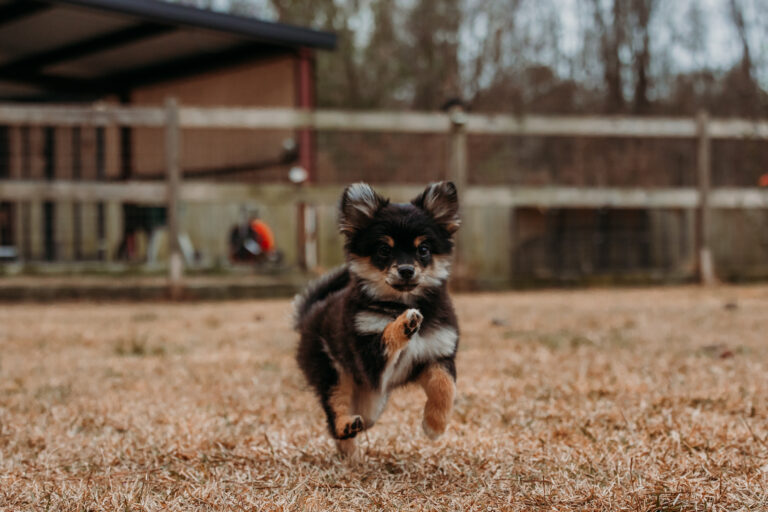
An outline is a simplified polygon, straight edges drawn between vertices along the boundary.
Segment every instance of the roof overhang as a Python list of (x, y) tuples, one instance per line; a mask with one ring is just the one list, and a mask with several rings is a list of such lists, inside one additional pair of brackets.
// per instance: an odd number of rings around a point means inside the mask
[(299, 48), (334, 49), (336, 42), (335, 34), (283, 24), (229, 15), (153, 0), (0, 0), (0, 99), (22, 101), (60, 101), (89, 100), (111, 94), (124, 94), (134, 88), (292, 52)]

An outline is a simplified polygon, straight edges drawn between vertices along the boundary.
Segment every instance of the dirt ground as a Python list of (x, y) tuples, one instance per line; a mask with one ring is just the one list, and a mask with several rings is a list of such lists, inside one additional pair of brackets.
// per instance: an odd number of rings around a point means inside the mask
[(768, 286), (703, 288), (696, 287), (461, 295), (455, 299), (463, 330), (458, 360), (458, 393), (451, 425), (444, 438), (431, 443), (420, 430), (423, 393), (416, 388), (396, 393), (378, 424), (362, 438), (360, 456), (354, 461), (339, 460), (326, 433), (320, 409), (302, 381), (292, 357), (296, 338), (290, 329), (288, 300), (189, 304), (95, 304), (3, 305), (0, 309), (0, 510), (373, 510), (768, 510)]

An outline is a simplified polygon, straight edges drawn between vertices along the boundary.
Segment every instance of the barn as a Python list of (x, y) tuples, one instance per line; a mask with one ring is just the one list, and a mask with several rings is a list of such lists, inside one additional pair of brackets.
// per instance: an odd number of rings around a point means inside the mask
[[(199, 106), (312, 107), (314, 95), (314, 62), (316, 50), (332, 50), (337, 42), (334, 34), (283, 24), (207, 11), (153, 0), (0, 0), (0, 102), (93, 103), (136, 105), (160, 105), (168, 97), (175, 97), (182, 104)], [(43, 180), (147, 180), (163, 178), (163, 148), (159, 130), (150, 128), (23, 126), (0, 126), (0, 179)], [(122, 212), (109, 211), (109, 205), (46, 201), (7, 201), (0, 203), (0, 246), (13, 248), (23, 260), (68, 261), (114, 258), (125, 237), (135, 229), (163, 222), (163, 209), (125, 205)], [(197, 130), (185, 133), (181, 164), (186, 177), (253, 182), (283, 180), (292, 164), (311, 169), (315, 161), (310, 133), (276, 129), (256, 136), (247, 130)]]

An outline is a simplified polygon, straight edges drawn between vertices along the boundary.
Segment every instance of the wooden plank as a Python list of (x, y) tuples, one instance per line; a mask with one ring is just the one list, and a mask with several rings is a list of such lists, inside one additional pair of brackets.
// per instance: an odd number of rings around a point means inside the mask
[[(252, 184), (197, 181), (185, 181), (180, 192), (182, 201), (219, 203), (220, 202), (252, 202), (268, 205), (274, 204), (305, 203), (337, 205), (345, 185), (305, 185), (301, 187), (282, 184)], [(413, 185), (376, 185), (376, 191), (387, 197), (391, 197), (393, 201), (405, 202), (413, 198), (423, 190), (425, 186)]]
[[(452, 122), (447, 114), (436, 112), (422, 112), (317, 110), (313, 111), (282, 108), (209, 108), (183, 107), (181, 111), (181, 125), (186, 128), (227, 128), (276, 129), (311, 128), (319, 130), (368, 131), (414, 133), (450, 133)], [(504, 135), (549, 136), (651, 137), (656, 138), (696, 138), (696, 120), (692, 118), (661, 118), (578, 116), (526, 116), (469, 114), (467, 118), (466, 131), (473, 134)], [(768, 121), (752, 121), (735, 119), (712, 121), (711, 136), (715, 138), (768, 138)]]
[(0, 180), (0, 198), (5, 199), (34, 200), (47, 200), (68, 199), (80, 201), (105, 201), (128, 202), (149, 205), (161, 205), (165, 203), (166, 195), (166, 186), (161, 182), (133, 182), (129, 181), (116, 183), (93, 182), (83, 181), (36, 181), (14, 180)]
[(186, 128), (211, 128), (278, 129), (311, 128), (319, 130), (332, 130), (402, 132), (406, 133), (421, 132), (447, 133), (450, 129), (451, 124), (447, 116), (441, 113), (391, 112), (325, 110), (310, 111), (298, 109), (276, 108), (207, 108), (185, 107), (181, 109), (181, 125)]
[(467, 142), (467, 137), (465, 121), (466, 117), (464, 113), (460, 111), (454, 111), (455, 119), (460, 122), (453, 122), (451, 132), (448, 179), (453, 181), (460, 193), (467, 189), (469, 178), (469, 166)]
[[(310, 128), (322, 130), (366, 131), (416, 133), (450, 133), (452, 125), (449, 115), (438, 112), (402, 112), (322, 110), (311, 111), (281, 108), (204, 108), (186, 107), (181, 109), (181, 125), (187, 128), (237, 128), (270, 129)], [(597, 136), (650, 137), (696, 137), (695, 119), (687, 118), (574, 117), (526, 116), (472, 114), (467, 116), (466, 132), (476, 134), (521, 135)]]
[(449, 117), (443, 113), (419, 112), (395, 112), (363, 111), (317, 110), (313, 113), (312, 126), (318, 130), (369, 131), (376, 131), (406, 133), (448, 133), (452, 127)]
[[(180, 111), (180, 125), (184, 128), (212, 128), (279, 129), (311, 128), (319, 130), (367, 131), (409, 133), (450, 133), (451, 121), (448, 114), (439, 112), (313, 110), (278, 108), (216, 108), (182, 107)], [(695, 138), (697, 134), (696, 118), (593, 116), (561, 116), (468, 114), (466, 130), (470, 134), (537, 136), (647, 137), (652, 138)], [(76, 105), (32, 105), (0, 104), (0, 124), (53, 125), (83, 125), (162, 126), (165, 122), (164, 109), (159, 107), (131, 107), (99, 104), (82, 106)], [(712, 119), (709, 124), (710, 139), (768, 139), (768, 120), (730, 119)]]
[[(317, 130), (366, 131), (414, 133), (449, 133), (452, 125), (448, 116), (442, 113), (321, 110), (311, 111), (277, 108), (263, 109), (201, 108), (182, 108), (181, 125), (187, 128), (217, 128), (288, 129), (310, 127)], [(696, 138), (696, 120), (691, 118), (645, 118), (580, 116), (576, 117), (491, 115), (472, 114), (467, 116), (466, 132), (474, 134), (545, 136), (640, 137), (661, 138)], [(736, 119), (714, 121), (711, 132), (712, 138), (768, 138), (768, 121), (757, 122)]]
[(112, 124), (136, 126), (163, 126), (165, 122), (164, 109), (152, 107), (123, 107), (99, 104), (86, 106), (60, 105), (41, 106), (37, 105), (0, 104), (0, 124), (21, 125), (48, 125), (71, 126), (75, 125), (102, 126)]
[(467, 121), (467, 131), (473, 134), (535, 136), (589, 136), (612, 137), (639, 137), (690, 138), (696, 136), (696, 122), (689, 118), (632, 118), (628, 117), (562, 116), (525, 116), (469, 114)]
[(221, 128), (264, 129), (291, 129), (309, 126), (313, 123), (310, 113), (304, 110), (281, 108), (213, 108), (181, 107), (180, 112), (180, 124), (185, 128)]
[(723, 209), (768, 209), (768, 189), (728, 188), (717, 188), (710, 191), (710, 204), (712, 208)]
[(103, 239), (99, 240), (99, 245), (98, 252), (102, 254), (105, 262), (113, 262), (117, 260), (119, 245), (123, 238), (125, 220), (123, 208), (121, 203), (117, 201), (107, 201), (101, 204), (104, 212), (104, 228)]
[(600, 208), (605, 207), (624, 208), (695, 208), (698, 203), (698, 192), (691, 188), (667, 189), (613, 188), (544, 187), (476, 187), (469, 188), (462, 201), (467, 204), (483, 205), (483, 204), (508, 207), (539, 207), (544, 208), (569, 207)]
[(179, 299), (182, 293), (183, 281), (183, 259), (179, 239), (179, 205), (181, 178), (180, 160), (181, 156), (181, 136), (179, 107), (176, 98), (168, 98), (166, 102), (165, 145), (167, 201), (166, 207), (167, 213), (169, 256), (169, 287), (171, 299)]
[(711, 285), (716, 282), (713, 257), (710, 242), (711, 223), (712, 213), (710, 199), (711, 177), (711, 143), (709, 129), (709, 117), (707, 111), (700, 111), (697, 117), (697, 180), (699, 201), (698, 212), (698, 228), (697, 232), (698, 252), (698, 264), (699, 276), (702, 284)]
[(710, 138), (725, 139), (725, 138), (738, 139), (768, 139), (768, 120), (727, 119), (710, 119), (708, 129)]
[(337, 201), (344, 186), (327, 186), (307, 189), (307, 187), (297, 188), (293, 186), (276, 184), (257, 185), (253, 184), (221, 183), (215, 183), (200, 181), (188, 181), (183, 184), (181, 191), (181, 201), (218, 203), (219, 202), (254, 202), (264, 204), (280, 204), (297, 203), (301, 201), (314, 200), (321, 202), (332, 202)]
[[(471, 186), (459, 196), (461, 203), (475, 206), (532, 207), (552, 208), (559, 207), (671, 208), (693, 209), (698, 207), (698, 191), (694, 188), (654, 189), (622, 188)], [(166, 183), (131, 181), (119, 182), (77, 181), (44, 181), (0, 180), (0, 200), (62, 200), (127, 202), (148, 205), (165, 205), (167, 197)], [(263, 185), (235, 184), (198, 181), (181, 183), (179, 193), (181, 202), (205, 202), (212, 203), (251, 202), (268, 206), (272, 205), (305, 202), (335, 206), (343, 189), (343, 185), (306, 186), (299, 189), (290, 185), (275, 184)], [(768, 208), (768, 189), (746, 188), (720, 188), (711, 190), (711, 206), (718, 209), (733, 208), (756, 209)], [(406, 202), (424, 189), (419, 185), (376, 186), (377, 191), (397, 202)]]
[[(451, 124), (447, 178), (455, 184), (460, 198), (468, 187), (469, 178), (468, 137), (466, 129), (467, 116), (462, 105), (453, 105), (448, 112)], [(468, 273), (466, 256), (472, 256), (469, 252), (462, 249), (476, 247), (469, 240), (473, 233), (473, 229), (461, 229), (456, 236), (456, 243), (457, 249), (454, 256), (454, 275), (457, 280), (462, 281)]]

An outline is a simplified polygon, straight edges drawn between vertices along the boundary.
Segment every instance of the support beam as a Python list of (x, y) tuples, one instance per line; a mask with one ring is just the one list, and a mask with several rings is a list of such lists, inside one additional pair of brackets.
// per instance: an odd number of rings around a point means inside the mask
[[(296, 207), (299, 228), (297, 232), (297, 258), (300, 268), (305, 270), (314, 268), (317, 263), (316, 222), (316, 212), (313, 205), (301, 202)], [(296, 93), (296, 103), (299, 108), (310, 112), (314, 107), (313, 83), (314, 77), (314, 63), (312, 51), (307, 48), (300, 48), (296, 61), (295, 77), (299, 87)], [(316, 181), (314, 145), (314, 133), (310, 125), (297, 129), (299, 166), (305, 170), (308, 183)]]
[[(120, 176), (122, 180), (127, 180), (131, 179), (133, 172), (133, 155), (134, 153), (133, 134), (134, 136), (133, 127), (124, 125), (119, 127), (120, 139)], [(120, 96), (120, 101), (122, 105), (130, 106), (131, 98), (129, 93), (125, 93)]]
[[(110, 249), (107, 234), (107, 210), (104, 201), (104, 196), (100, 195), (97, 199), (96, 209), (97, 223), (98, 255), (99, 259), (103, 261), (110, 261), (113, 253)], [(104, 126), (97, 126), (95, 135), (96, 141), (95, 162), (96, 180), (104, 180), (106, 173), (106, 135)]]
[[(46, 261), (54, 261), (57, 256), (55, 233), (56, 204), (53, 200), (43, 202), (43, 225), (44, 257)], [(51, 126), (46, 126), (43, 131), (44, 137), (43, 149), (44, 165), (44, 177), (49, 182), (54, 181), (56, 176), (56, 156), (55, 152), (56, 142), (56, 137), (55, 128)]]
[(100, 35), (25, 57), (0, 66), (0, 78), (11, 77), (15, 75), (25, 75), (30, 76), (31, 73), (37, 73), (47, 66), (76, 59), (148, 38), (174, 30), (173, 26), (146, 23), (142, 23), (107, 34)]
[(32, 85), (58, 93), (77, 94), (87, 97), (110, 94), (120, 94), (133, 88), (182, 78), (233, 66), (253, 60), (256, 55), (265, 58), (285, 54), (287, 49), (254, 43), (247, 43), (217, 52), (203, 55), (195, 54), (176, 58), (146, 66), (88, 79), (62, 77), (31, 70), (0, 75), (0, 79), (7, 82)]
[[(74, 260), (81, 260), (83, 256), (82, 245), (83, 245), (82, 220), (82, 203), (73, 200), (72, 205), (72, 246), (73, 244), (72, 256)], [(78, 126), (71, 128), (71, 160), (72, 180), (75, 181), (82, 179), (82, 128)]]
[(50, 8), (50, 5), (33, 0), (15, 0), (17, 1), (1, 6), (0, 7), (0, 26), (6, 25)]
[[(0, 76), (0, 80), (11, 83), (29, 85), (42, 89), (51, 91), (58, 96), (73, 99), (79, 97), (94, 97), (94, 91), (90, 80), (69, 78), (43, 74), (35, 72), (28, 72), (26, 73), (9, 74)], [(46, 101), (43, 95), (40, 101)]]
[[(311, 110), (314, 108), (314, 58), (311, 50), (302, 47), (299, 51), (296, 74), (298, 84), (297, 97), (297, 104), (300, 109)], [(316, 181), (314, 165), (314, 134), (311, 127), (303, 127), (298, 130), (299, 146), (299, 158), (300, 164), (307, 173), (308, 181), (312, 182)]]
[(189, 7), (172, 3), (144, 0), (57, 0), (57, 3), (94, 9), (111, 11), (120, 15), (126, 15), (165, 24), (171, 24), (238, 35), (253, 40), (273, 40), (283, 47), (303, 45), (317, 48), (334, 49), (336, 45), (336, 35), (329, 32), (323, 32), (305, 28), (251, 19)]

